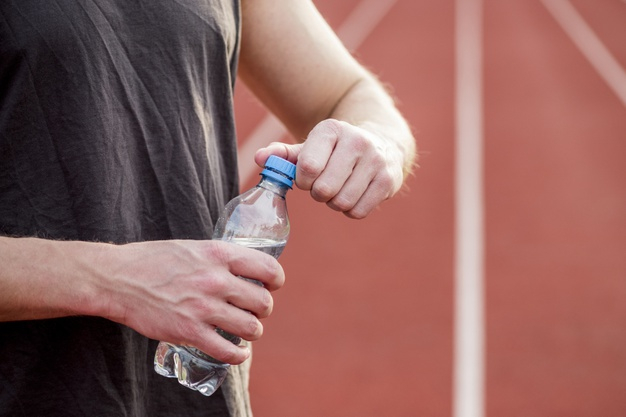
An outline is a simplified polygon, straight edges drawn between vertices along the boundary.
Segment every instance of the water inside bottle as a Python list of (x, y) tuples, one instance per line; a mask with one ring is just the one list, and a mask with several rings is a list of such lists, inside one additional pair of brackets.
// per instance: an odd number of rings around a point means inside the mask
[(286, 244), (286, 240), (276, 240), (264, 238), (232, 238), (226, 241), (261, 251), (270, 255), (277, 259), (280, 256), (284, 249)]

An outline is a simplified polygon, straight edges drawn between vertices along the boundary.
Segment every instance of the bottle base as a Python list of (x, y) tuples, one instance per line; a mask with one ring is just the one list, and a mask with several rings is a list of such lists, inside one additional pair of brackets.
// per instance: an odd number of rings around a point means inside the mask
[(160, 342), (155, 354), (154, 364), (154, 368), (157, 373), (163, 376), (171, 378), (176, 378), (180, 384), (189, 388), (197, 391), (206, 396), (212, 395), (219, 387), (227, 376), (229, 365), (224, 363), (216, 363), (198, 356), (199, 355), (207, 356), (196, 349)]

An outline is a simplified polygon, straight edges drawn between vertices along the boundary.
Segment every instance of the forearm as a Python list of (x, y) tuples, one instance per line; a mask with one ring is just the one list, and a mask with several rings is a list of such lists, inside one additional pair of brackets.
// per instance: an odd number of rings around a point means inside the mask
[(98, 314), (99, 310), (98, 302), (100, 299), (95, 281), (95, 273), (100, 245), (82, 242), (68, 242), (31, 238), (18, 238), (0, 237), (0, 315), (0, 321), (10, 321), (51, 318), (72, 315), (89, 315)]
[[(284, 283), (284, 274), (281, 267), (273, 257), (253, 249), (219, 241), (169, 240), (119, 245), (70, 241), (55, 241), (31, 238), (0, 238), (0, 321), (13, 321), (52, 318), (73, 315), (99, 316), (128, 326), (150, 338), (194, 346), (220, 360), (233, 364), (240, 363), (249, 356), (248, 348), (236, 346), (215, 332), (216, 326), (252, 342), (262, 335), (262, 326), (258, 319), (267, 317), (271, 313), (272, 299), (269, 290), (277, 290)], [(263, 288), (235, 277), (245, 276), (263, 283)]]
[(239, 75), (255, 94), (284, 124), (296, 139), (304, 140), (318, 123), (330, 117), (363, 128), (383, 140), (382, 146), (387, 150), (399, 154), (391, 158), (403, 167), (404, 177), (410, 172), (415, 162), (415, 142), (409, 127), (397, 109), (393, 100), (378, 81), (351, 56), (315, 8), (312, 2), (304, 0), (248, 0), (243, 2), (243, 21), (241, 55), (239, 70)]

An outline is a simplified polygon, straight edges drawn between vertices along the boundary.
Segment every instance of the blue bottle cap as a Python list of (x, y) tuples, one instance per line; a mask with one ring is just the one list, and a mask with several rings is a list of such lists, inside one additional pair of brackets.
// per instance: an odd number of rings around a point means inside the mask
[(296, 172), (296, 165), (284, 159), (274, 155), (271, 155), (267, 160), (265, 164), (265, 169), (261, 173), (261, 175), (268, 176), (275, 179), (292, 188)]

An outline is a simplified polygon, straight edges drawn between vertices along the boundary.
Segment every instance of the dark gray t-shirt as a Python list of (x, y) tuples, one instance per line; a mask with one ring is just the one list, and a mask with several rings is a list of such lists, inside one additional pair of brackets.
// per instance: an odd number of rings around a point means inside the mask
[[(211, 237), (213, 224), (225, 202), (237, 193), (236, 146), (232, 104), (240, 34), (239, 4), (237, 0), (5, 0), (0, 2), (0, 235), (121, 243), (172, 238), (202, 239)], [(0, 416), (227, 416), (221, 391), (209, 399), (153, 372), (152, 363), (156, 343), (119, 324), (95, 317), (73, 317), (47, 320), (0, 323)]]

